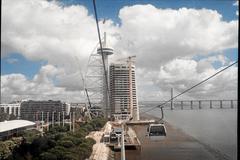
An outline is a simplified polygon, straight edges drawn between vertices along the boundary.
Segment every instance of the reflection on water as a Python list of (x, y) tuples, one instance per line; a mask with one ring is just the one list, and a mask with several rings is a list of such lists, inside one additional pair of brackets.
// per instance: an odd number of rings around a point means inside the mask
[[(175, 110), (164, 110), (164, 120), (168, 122), (176, 127), (181, 129), (188, 134), (196, 138), (203, 143), (207, 144), (234, 159), (237, 159), (237, 111), (236, 107), (233, 109), (224, 106), (222, 106), (229, 109), (206, 109), (208, 108), (205, 104), (205, 109), (183, 110), (179, 109)], [(156, 109), (148, 113), (160, 118), (161, 114), (161, 110)], [(145, 105), (139, 108), (142, 112), (147, 109), (151, 106), (151, 107), (154, 105)]]

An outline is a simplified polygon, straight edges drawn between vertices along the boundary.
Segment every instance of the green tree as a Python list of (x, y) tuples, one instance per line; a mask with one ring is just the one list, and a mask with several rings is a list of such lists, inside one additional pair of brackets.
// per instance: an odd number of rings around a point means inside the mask
[(40, 160), (57, 160), (57, 156), (52, 153), (48, 152), (43, 152), (40, 156)]
[(18, 118), (13, 114), (10, 114), (10, 115), (4, 112), (1, 112), (0, 115), (0, 122), (2, 122), (6, 120), (8, 121), (9, 120), (14, 120)]
[(9, 120), (16, 120), (17, 118), (14, 114), (10, 114), (9, 117), (8, 121)]
[[(68, 126), (63, 127), (61, 126), (57, 126), (51, 127), (49, 131), (42, 136), (40, 136), (39, 132), (35, 131), (27, 131), (22, 134), (23, 140), (19, 147), (13, 146), (11, 142), (4, 143), (4, 144), (0, 143), (0, 156), (5, 156), (8, 160), (16, 159), (21, 160), (25, 159), (34, 160), (48, 160), (46, 159), (55, 160), (83, 160), (89, 157), (92, 151), (92, 147), (95, 143), (95, 140), (88, 138), (86, 140), (85, 136), (91, 131), (96, 130), (100, 128), (107, 122), (103, 119), (99, 118), (80, 125), (76, 124), (76, 128), (75, 133), (68, 131)], [(15, 141), (12, 142), (15, 143)]]
[(75, 146), (73, 142), (69, 140), (60, 140), (58, 143), (58, 145), (62, 146), (66, 148), (70, 148)]
[(33, 156), (39, 156), (42, 152), (46, 151), (52, 147), (49, 145), (49, 139), (47, 137), (43, 136), (44, 137), (40, 137), (36, 139), (35, 138), (31, 144), (31, 146), (30, 151)]

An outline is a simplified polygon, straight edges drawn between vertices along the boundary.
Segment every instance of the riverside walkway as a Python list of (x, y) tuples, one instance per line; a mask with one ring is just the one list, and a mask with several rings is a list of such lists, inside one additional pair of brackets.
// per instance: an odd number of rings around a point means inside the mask
[[(142, 145), (140, 150), (126, 150), (126, 159), (129, 160), (180, 160), (178, 159), (185, 160), (226, 160), (231, 159), (227, 156), (205, 144), (200, 142), (194, 138), (188, 135), (181, 130), (174, 127), (168, 123), (165, 124), (167, 131), (167, 137), (162, 140), (152, 141), (146, 136), (147, 125), (142, 124), (140, 125), (133, 125), (132, 127), (135, 131)], [(121, 152), (115, 152), (115, 158), (113, 159), (120, 160), (121, 158)]]

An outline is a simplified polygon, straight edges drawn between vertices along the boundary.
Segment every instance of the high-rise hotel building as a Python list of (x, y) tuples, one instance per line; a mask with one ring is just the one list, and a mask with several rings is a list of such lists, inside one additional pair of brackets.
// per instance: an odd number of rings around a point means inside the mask
[(133, 120), (139, 120), (139, 111), (137, 98), (136, 87), (135, 65), (131, 64), (132, 65), (126, 64), (111, 64), (110, 67), (109, 79), (110, 81), (110, 97), (111, 115), (115, 117), (121, 117), (121, 119), (133, 118)]

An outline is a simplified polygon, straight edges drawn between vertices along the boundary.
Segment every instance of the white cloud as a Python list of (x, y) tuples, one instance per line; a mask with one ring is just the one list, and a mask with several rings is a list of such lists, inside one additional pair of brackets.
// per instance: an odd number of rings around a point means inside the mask
[[(211, 63), (217, 61), (224, 65), (229, 62), (222, 56), (214, 57), (197, 62), (190, 59), (196, 55), (202, 55), (207, 56), (213, 52), (217, 53), (222, 52), (226, 49), (238, 47), (237, 43), (238, 21), (235, 20), (227, 22), (222, 19), (222, 15), (216, 11), (208, 9), (193, 9), (181, 8), (177, 10), (171, 9), (163, 9), (157, 8), (151, 5), (136, 5), (132, 6), (126, 6), (119, 11), (119, 16), (122, 25), (114, 24), (112, 20), (106, 20), (104, 25), (100, 22), (100, 30), (108, 32), (108, 42), (116, 51), (115, 57), (122, 56), (137, 55), (137, 72), (140, 97), (146, 97), (150, 98), (156, 95), (163, 98), (166, 94), (171, 86), (180, 91), (192, 84), (209, 73), (215, 71)], [(2, 31), (1, 46), (2, 56), (5, 56), (11, 52), (18, 52), (24, 55), (28, 60), (44, 60), (48, 62), (48, 65), (42, 67), (32, 80), (28, 80), (24, 75), (18, 74), (13, 74), (1, 76), (2, 82), (1, 81), (2, 96), (11, 98), (20, 97), (24, 94), (34, 98), (35, 89), (38, 94), (47, 95), (46, 98), (58, 98), (57, 94), (61, 93), (68, 95), (63, 98), (78, 99), (79, 93), (82, 87), (80, 71), (85, 69), (88, 57), (98, 41), (95, 21), (93, 15), (89, 15), (88, 11), (84, 6), (76, 5), (62, 7), (57, 1), (35, 0), (24, 0), (20, 1), (16, 0), (2, 0)], [(216, 86), (208, 85), (206, 89)], [(185, 78), (189, 75), (195, 75), (190, 78)], [(220, 79), (218, 83), (226, 81)], [(80, 64), (77, 64), (76, 56)], [(182, 70), (175, 67), (179, 66)]]
[(58, 70), (55, 66), (51, 65), (44, 65), (46, 66), (42, 66), (38, 74), (34, 76), (33, 81), (34, 81), (40, 84), (43, 83), (51, 83), (48, 81), (53, 79), (58, 75), (63, 74), (63, 71), (62, 70)]
[[(80, 74), (80, 70), (84, 70), (86, 66), (88, 58), (93, 49), (98, 41), (95, 21), (92, 15), (89, 15), (88, 10), (83, 6), (78, 5), (74, 6), (62, 7), (57, 1), (35, 0), (21, 0), (23, 1), (13, 0), (9, 1), (5, 0), (2, 3), (3, 5), (1, 45), (2, 56), (6, 56), (12, 52), (16, 52), (20, 53), (28, 59), (33, 61), (42, 60), (46, 61), (51, 65), (44, 66), (34, 78), (33, 80), (37, 83), (48, 83), (45, 81), (54, 81), (55, 86), (63, 87), (69, 90), (78, 91), (82, 89), (82, 83)], [(107, 30), (109, 34), (116, 33), (112, 20), (106, 20), (104, 25), (100, 21), (100, 26), (103, 32)], [(114, 43), (116, 40), (109, 35), (109, 42)], [(49, 74), (56, 74), (55, 72), (61, 72), (56, 75), (53, 76)]]
[[(140, 99), (149, 100), (166, 100), (170, 98), (170, 88), (174, 88), (175, 94), (179, 93), (197, 83), (203, 79), (218, 71), (211, 65), (215, 62), (220, 62), (221, 66), (229, 64), (229, 60), (222, 54), (226, 48), (237, 48), (237, 43), (238, 21), (233, 21), (227, 22), (222, 20), (222, 16), (216, 11), (205, 9), (199, 9), (201, 10), (181, 8), (179, 10), (167, 9), (158, 9), (151, 5), (135, 5), (121, 9), (119, 15), (122, 21), (122, 25), (120, 29), (121, 40), (116, 46), (120, 48), (127, 54), (137, 54), (137, 67), (142, 68), (143, 72), (138, 70), (138, 86)], [(191, 98), (231, 98), (236, 97), (237, 75), (236, 66), (234, 71), (230, 71), (232, 75), (232, 79), (227, 78), (227, 76), (222, 76), (212, 83), (207, 83), (180, 98), (186, 99)], [(202, 59), (198, 62), (190, 58), (196, 55), (204, 55), (209, 58)], [(219, 53), (214, 56), (208, 57), (212, 52)], [(221, 91), (223, 83), (226, 89)], [(152, 85), (150, 82), (154, 82)]]
[(214, 56), (210, 56), (206, 58), (204, 58), (198, 61), (198, 63), (197, 68), (196, 68), (199, 73), (203, 72), (208, 69), (214, 69), (214, 68), (212, 64), (216, 62), (218, 62), (221, 66), (228, 65), (229, 65), (231, 61), (226, 57), (222, 55), (218, 55)]
[(235, 6), (239, 6), (239, 1), (237, 0), (232, 4)]
[(125, 7), (120, 10), (119, 15), (122, 21), (122, 25), (120, 31), (122, 38), (119, 42), (116, 47), (120, 48), (124, 51), (130, 54), (136, 54), (137, 56), (138, 66), (153, 67), (157, 68), (162, 64), (177, 57), (181, 57), (192, 56), (197, 54), (202, 55), (207, 55), (212, 52), (218, 52), (228, 48), (236, 48), (238, 40), (237, 34), (238, 30), (238, 21), (233, 21), (227, 22), (222, 20), (222, 15), (216, 11), (207, 9), (193, 9), (181, 8), (177, 10), (169, 9), (159, 9), (151, 5), (133, 5), (135, 6)]
[[(8, 48), (15, 48), (14, 52), (19, 52), (24, 55), (27, 59), (34, 60), (46, 60), (50, 63), (56, 65), (65, 65), (65, 67), (72, 68), (67, 65), (74, 61), (75, 56), (80, 58), (81, 67), (87, 63), (85, 63), (90, 53), (98, 41), (97, 37), (96, 26), (94, 18), (89, 14), (87, 9), (83, 6), (77, 5), (75, 6), (61, 7), (57, 1), (35, 0), (21, 0), (23, 1), (13, 0), (9, 1), (5, 0), (3, 2), (2, 29), (2, 38), (1, 42), (2, 46), (11, 46)], [(104, 29), (109, 29), (109, 33), (113, 32), (112, 23), (109, 19), (104, 25)], [(9, 54), (5, 52), (4, 54)]]
[[(239, 2), (240, 1), (236, 0), (237, 1), (233, 3), (233, 7), (234, 6), (238, 7), (239, 6)], [(236, 14), (236, 16), (239, 16), (239, 11), (237, 9)]]
[[(39, 100), (50, 100), (48, 99), (56, 100), (60, 100), (68, 102), (75, 102), (84, 101), (84, 94), (81, 90), (75, 91), (69, 91), (67, 90), (63, 87), (59, 87), (55, 86), (53, 81), (51, 79), (52, 76), (56, 76), (58, 71), (57, 70), (53, 68), (53, 66), (48, 65), (42, 67), (39, 74), (35, 75), (34, 79), (33, 80), (29, 80), (22, 74), (14, 74), (2, 75), (1, 78), (1, 95), (2, 101), (0, 101), (4, 103), (9, 102), (16, 100), (28, 99)], [(52, 68), (54, 70), (48, 70)]]
[[(176, 59), (172, 61), (161, 67), (158, 76), (154, 76), (155, 85), (159, 87), (163, 92), (168, 91), (172, 88), (178, 93), (180, 93), (196, 84), (209, 77), (221, 69), (226, 66), (216, 69), (211, 65), (211, 60), (207, 59), (204, 62), (209, 63), (204, 70), (199, 70), (199, 64), (201, 67), (203, 61), (198, 62), (194, 60), (180, 59)], [(189, 98), (212, 99), (217, 98), (215, 99), (221, 98), (219, 99), (237, 98), (237, 75), (238, 71), (237, 66), (233, 66), (212, 79), (197, 87), (179, 99)], [(213, 60), (213, 57), (209, 58)]]

